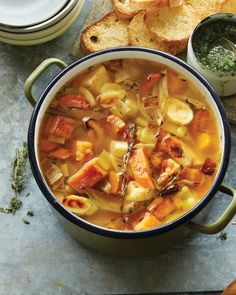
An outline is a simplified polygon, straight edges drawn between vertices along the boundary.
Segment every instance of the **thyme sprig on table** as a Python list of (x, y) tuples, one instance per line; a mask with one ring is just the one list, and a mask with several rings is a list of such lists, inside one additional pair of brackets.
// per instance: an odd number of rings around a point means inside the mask
[(14, 215), (17, 210), (22, 206), (22, 202), (19, 198), (19, 194), (22, 190), (24, 185), (27, 178), (27, 159), (28, 155), (27, 150), (27, 143), (23, 142), (21, 149), (19, 148), (16, 149), (14, 157), (11, 166), (11, 178), (12, 180), (11, 187), (14, 192), (14, 195), (10, 201), (10, 202), (7, 208), (0, 208), (0, 213), (4, 213), (8, 214), (11, 213)]
[(15, 192), (16, 197), (17, 195), (22, 189), (27, 177), (27, 159), (28, 155), (27, 150), (27, 143), (25, 142), (23, 142), (22, 147), (21, 149), (18, 148), (16, 149), (14, 158), (12, 162), (12, 170), (11, 174), (12, 182), (12, 188)]

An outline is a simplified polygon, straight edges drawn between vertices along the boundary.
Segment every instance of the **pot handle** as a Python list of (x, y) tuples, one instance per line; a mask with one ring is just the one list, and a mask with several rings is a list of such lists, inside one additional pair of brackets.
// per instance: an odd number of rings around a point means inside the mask
[(218, 233), (224, 229), (232, 219), (236, 212), (236, 190), (229, 186), (225, 185), (221, 185), (218, 190), (224, 193), (233, 197), (233, 199), (222, 215), (214, 222), (210, 224), (205, 225), (203, 224), (199, 224), (192, 221), (190, 221), (187, 225), (188, 228), (195, 231), (206, 234), (214, 234)]
[(61, 60), (56, 58), (49, 58), (45, 60), (31, 73), (31, 74), (27, 79), (24, 85), (24, 91), (25, 95), (32, 106), (34, 106), (36, 103), (37, 99), (33, 96), (32, 92), (32, 88), (35, 82), (39, 77), (48, 67), (52, 65), (56, 65), (62, 69), (66, 68), (67, 66), (68, 65)]

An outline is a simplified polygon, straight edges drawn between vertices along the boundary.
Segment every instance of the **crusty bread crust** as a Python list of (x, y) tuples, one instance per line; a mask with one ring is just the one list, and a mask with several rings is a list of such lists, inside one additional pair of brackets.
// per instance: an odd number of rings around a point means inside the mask
[(223, 7), (223, 6), (227, 0), (185, 0), (187, 5), (188, 4), (191, 5), (194, 10), (201, 20), (212, 14), (218, 13), (222, 11)]
[(195, 27), (199, 21), (199, 18), (193, 9), (191, 5), (182, 5), (182, 6), (171, 8), (166, 8), (151, 10), (153, 11), (148, 11), (145, 17), (145, 22), (149, 30), (156, 35), (157, 38), (162, 41), (179, 46), (184, 46), (188, 41), (190, 35)]
[(128, 27), (128, 34), (129, 44), (132, 46), (140, 46), (144, 47), (151, 48), (169, 53), (173, 55), (175, 55), (185, 50), (186, 46), (186, 43), (184, 46), (180, 47), (180, 46), (159, 41), (156, 37), (147, 27), (144, 21), (145, 16), (147, 12), (143, 10), (137, 13), (133, 18)]
[(129, 23), (129, 20), (120, 19), (114, 11), (112, 11), (104, 16), (103, 18), (97, 21), (88, 27), (82, 32), (81, 37), (81, 44), (84, 49), (89, 52), (93, 52), (107, 48), (121, 46), (128, 46), (128, 40), (127, 27)]
[(184, 1), (185, 0), (125, 0), (121, 1), (119, 0), (112, 0), (113, 5), (114, 9), (118, 15), (119, 17), (129, 19), (133, 18), (135, 14), (141, 10), (146, 9), (146, 10), (155, 8), (168, 7), (175, 7), (183, 5)]

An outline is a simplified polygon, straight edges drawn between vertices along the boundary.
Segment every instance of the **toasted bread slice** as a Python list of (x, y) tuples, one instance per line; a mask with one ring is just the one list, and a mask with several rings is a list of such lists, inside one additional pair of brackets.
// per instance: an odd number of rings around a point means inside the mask
[(119, 17), (124, 18), (131, 18), (139, 11), (145, 9), (151, 9), (159, 7), (175, 7), (179, 6), (183, 4), (184, 0), (112, 0), (113, 6)]
[(236, 1), (234, 0), (226, 0), (226, 1), (223, 6), (221, 12), (228, 13), (236, 14)]
[(203, 19), (212, 14), (213, 14), (221, 12), (224, 4), (227, 0), (186, 0), (186, 4), (187, 4), (191, 5), (200, 18), (201, 19)]
[(181, 52), (185, 49), (185, 46), (180, 47), (176, 45), (171, 45), (164, 42), (159, 41), (153, 33), (149, 31), (144, 21), (145, 15), (147, 12), (143, 10), (142, 10), (135, 15), (131, 21), (128, 27), (128, 34), (129, 44), (133, 46), (141, 46), (167, 52), (174, 55)]
[(161, 8), (150, 11), (148, 11), (145, 17), (145, 22), (149, 30), (156, 35), (157, 38), (162, 41), (180, 46), (186, 46), (188, 40), (194, 28), (197, 24), (199, 22), (199, 18), (192, 7), (193, 6), (187, 5), (181, 5), (183, 6), (172, 8)]
[(110, 12), (101, 19), (91, 25), (84, 30), (81, 35), (81, 44), (84, 49), (89, 52), (93, 52), (107, 48), (121, 46), (128, 46), (128, 38), (127, 27), (129, 23), (129, 20), (120, 19), (115, 12)]

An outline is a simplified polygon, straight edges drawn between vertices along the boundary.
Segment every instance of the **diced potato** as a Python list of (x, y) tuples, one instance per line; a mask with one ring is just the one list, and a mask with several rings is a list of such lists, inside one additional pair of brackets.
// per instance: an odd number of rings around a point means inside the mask
[(66, 139), (63, 137), (57, 137), (50, 135), (48, 138), (49, 141), (52, 142), (60, 144), (64, 144)]
[(111, 81), (111, 79), (106, 69), (103, 65), (99, 65), (98, 67), (94, 68), (82, 82), (82, 85), (86, 87), (95, 95), (97, 95), (101, 93), (101, 87), (106, 83), (110, 83)]
[(125, 122), (118, 117), (119, 116), (113, 115), (109, 115), (107, 118), (107, 122), (114, 132), (115, 133), (117, 134), (124, 129), (125, 125)]
[(156, 217), (151, 214), (152, 213), (147, 212), (144, 217), (134, 228), (134, 230), (138, 231), (139, 230), (146, 230), (151, 228), (156, 227), (161, 225), (161, 223)]
[(69, 169), (67, 164), (65, 163), (61, 165), (60, 168), (61, 171), (64, 177), (69, 177)]
[(96, 103), (96, 101), (92, 93), (86, 88), (82, 86), (80, 86), (79, 89), (79, 93), (83, 95), (84, 96), (91, 107), (95, 105)]
[(204, 132), (200, 134), (199, 135), (197, 138), (197, 145), (199, 149), (206, 152), (207, 151), (208, 151), (212, 144), (212, 141), (210, 136), (209, 133)]
[(98, 163), (98, 158), (94, 158), (88, 162), (75, 174), (68, 179), (67, 183), (74, 189), (79, 192), (83, 192), (83, 187), (91, 187), (99, 181), (103, 179), (107, 174), (107, 171), (102, 168)]
[(95, 203), (91, 200), (81, 196), (71, 195), (67, 197), (65, 197), (62, 201), (63, 206), (68, 209), (74, 213), (80, 216), (89, 216), (94, 214), (97, 210), (98, 209)]
[(143, 187), (140, 185), (135, 181), (130, 181), (128, 184), (127, 188), (126, 199), (128, 201), (135, 201), (133, 202), (146, 201), (152, 199), (154, 196), (154, 190), (147, 188)]
[(126, 91), (122, 89), (120, 90), (111, 90), (101, 94), (97, 97), (98, 104), (102, 106), (104, 108), (108, 108), (112, 107), (115, 103), (124, 98), (126, 94)]
[(75, 159), (79, 162), (85, 162), (91, 159), (93, 155), (93, 145), (92, 143), (88, 141), (83, 141), (77, 140), (74, 142), (75, 148)]
[(189, 105), (186, 103), (182, 101), (175, 98), (170, 98), (167, 100), (166, 109), (166, 114), (169, 119), (170, 120), (175, 123), (182, 125), (186, 125), (190, 123), (193, 119), (193, 112)]
[(98, 164), (105, 170), (109, 170), (111, 166), (111, 155), (107, 152), (104, 150), (103, 151), (99, 156), (98, 159)]
[(116, 157), (121, 158), (128, 152), (128, 143), (124, 141), (113, 141), (115, 140), (111, 141), (110, 146), (111, 153)]
[(146, 188), (154, 188), (154, 185), (151, 176), (151, 172), (150, 168), (149, 163), (145, 154), (144, 151), (143, 147), (135, 150), (134, 150), (130, 158), (130, 165), (133, 176), (136, 181), (142, 186)]

